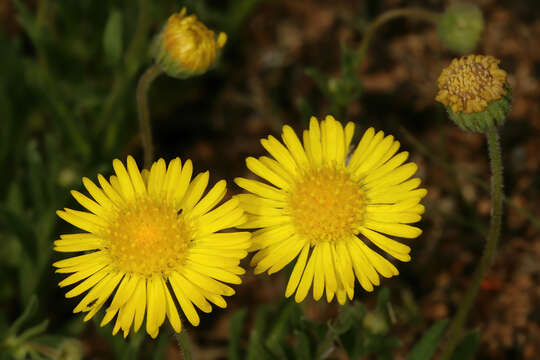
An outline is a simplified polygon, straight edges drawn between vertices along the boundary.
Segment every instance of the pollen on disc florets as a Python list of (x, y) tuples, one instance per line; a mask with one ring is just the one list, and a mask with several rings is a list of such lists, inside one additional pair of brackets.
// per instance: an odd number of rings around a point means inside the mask
[(444, 104), (451, 119), (464, 130), (471, 131), (484, 132), (491, 128), (502, 125), (505, 121), (506, 117), (510, 110), (512, 99), (512, 93), (507, 81), (507, 73), (498, 67), (499, 61), (492, 56), (471, 55), (457, 59), (454, 59), (448, 67), (443, 70), (438, 80), (439, 91), (435, 99)]
[(190, 225), (182, 214), (178, 214), (170, 205), (149, 198), (147, 199), (139, 199), (118, 212), (116, 216), (111, 220), (105, 232), (104, 237), (107, 241), (112, 263), (120, 270), (127, 273), (134, 273), (144, 276), (149, 276), (156, 274), (167, 275), (181, 264), (192, 237), (192, 231)]
[(361, 226), (364, 217), (366, 201), (364, 192), (358, 182), (353, 180), (345, 170), (332, 167), (325, 167), (309, 170), (301, 176), (292, 189), (289, 199), (289, 204), (292, 221), (299, 235), (309, 240), (313, 246), (321, 242), (341, 240), (357, 232), (358, 227)]
[(506, 72), (498, 67), (499, 61), (491, 56), (472, 55), (456, 59), (454, 59), (448, 67), (444, 69), (438, 79), (438, 83), (439, 91), (436, 97), (436, 100), (451, 108), (456, 113), (460, 112), (469, 113), (481, 112), (485, 110), (490, 102), (499, 99), (506, 94), (505, 85), (507, 76)]

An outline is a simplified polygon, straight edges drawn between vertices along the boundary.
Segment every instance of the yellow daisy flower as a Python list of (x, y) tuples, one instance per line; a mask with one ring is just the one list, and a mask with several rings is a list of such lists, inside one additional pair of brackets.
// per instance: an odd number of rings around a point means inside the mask
[(372, 248), (376, 247), (402, 261), (410, 261), (410, 248), (390, 237), (417, 238), (423, 231), (408, 224), (418, 222), (425, 208), (420, 203), (427, 190), (419, 188), (420, 178), (410, 178), (417, 170), (416, 163), (406, 163), (408, 152), (396, 153), (400, 145), (394, 138), (372, 128), (367, 130), (355, 150), (348, 153), (354, 132), (354, 124), (350, 122), (344, 127), (330, 115), (320, 123), (312, 116), (309, 129), (303, 132), (303, 145), (290, 126), (284, 126), (282, 137), (284, 145), (272, 136), (260, 141), (272, 157), (263, 156), (258, 159), (251, 157), (246, 159), (247, 168), (270, 184), (251, 179), (237, 178), (235, 182), (250, 193), (237, 195), (249, 219), (241, 228), (260, 228), (253, 233), (251, 251), (258, 250), (251, 260), (257, 274), (267, 271), (269, 275), (280, 270), (296, 258), (296, 262), (286, 288), (285, 296), (290, 297), (294, 292), (296, 302), (302, 302), (313, 283), (313, 296), (316, 301), (321, 298), (325, 289), (328, 303), (336, 296), (340, 304), (353, 297), (355, 277), (365, 290), (370, 291), (380, 283), (379, 276), (390, 277), (398, 274), (397, 268)]
[(89, 291), (75, 308), (73, 313), (88, 312), (83, 321), (90, 320), (105, 304), (106, 308), (101, 327), (116, 317), (113, 335), (122, 329), (125, 338), (132, 328), (137, 333), (146, 315), (146, 332), (155, 339), (166, 317), (176, 332), (181, 332), (181, 322), (178, 311), (178, 304), (189, 321), (195, 326), (199, 324), (199, 316), (194, 306), (207, 313), (212, 310), (212, 303), (222, 308), (227, 307), (223, 295), (230, 296), (236, 292), (224, 283), (241, 284), (240, 276), (245, 272), (239, 265), (240, 260), (247, 255), (247, 249), (250, 245), (250, 234), (246, 232), (218, 232), (245, 222), (246, 218), (236, 199), (232, 199), (216, 207), (226, 194), (226, 181), (220, 180), (203, 196), (209, 180), (209, 172), (200, 173), (191, 181), (193, 167), (189, 159), (182, 166), (180, 158), (173, 159), (167, 167), (163, 158), (154, 163), (150, 170), (140, 172), (133, 158), (129, 155), (126, 168), (120, 160), (114, 160), (113, 165), (116, 175), (107, 180), (99, 173), (98, 178), (100, 187), (86, 177), (82, 182), (93, 199), (73, 190), (72, 196), (90, 212), (66, 209), (57, 212), (58, 216), (86, 232), (63, 235), (55, 243), (55, 251), (87, 253), (55, 262), (56, 272), (72, 274), (58, 284), (62, 287), (81, 282), (65, 294), (68, 299)]

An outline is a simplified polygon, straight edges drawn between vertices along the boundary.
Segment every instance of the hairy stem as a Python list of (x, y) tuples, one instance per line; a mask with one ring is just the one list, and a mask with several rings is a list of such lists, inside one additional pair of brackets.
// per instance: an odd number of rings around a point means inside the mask
[(185, 329), (182, 329), (180, 333), (175, 333), (175, 337), (177, 341), (183, 356), (183, 360), (192, 360), (193, 358), (192, 354), (190, 341), (186, 331)]
[(149, 111), (148, 104), (148, 91), (151, 84), (162, 72), (161, 68), (157, 65), (153, 65), (147, 69), (139, 79), (137, 87), (137, 92), (136, 96), (137, 102), (137, 109), (141, 135), (144, 152), (144, 164), (145, 168), (149, 169), (154, 157), (153, 145)]
[(459, 340), (460, 340), (465, 323), (479, 290), (480, 284), (494, 261), (495, 256), (500, 233), (502, 219), (503, 179), (503, 171), (501, 157), (501, 151), (498, 133), (496, 128), (491, 128), (486, 134), (492, 175), (491, 182), (491, 195), (492, 205), (491, 224), (484, 252), (475, 272), (473, 277), (473, 281), (458, 309), (458, 311), (452, 322), (448, 341), (443, 349), (441, 360), (448, 360), (452, 355)]

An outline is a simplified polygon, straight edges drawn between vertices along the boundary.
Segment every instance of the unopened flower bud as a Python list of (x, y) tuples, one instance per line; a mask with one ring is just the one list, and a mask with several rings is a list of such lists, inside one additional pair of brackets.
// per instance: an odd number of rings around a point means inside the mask
[(512, 97), (511, 90), (507, 82), (507, 73), (498, 67), (499, 61), (492, 56), (470, 55), (458, 59), (454, 59), (448, 67), (444, 69), (438, 79), (438, 85), (439, 91), (436, 97), (437, 101), (445, 105), (451, 119), (464, 130), (472, 131), (485, 132), (492, 127), (502, 125), (511, 107)]
[(173, 77), (182, 78), (203, 74), (215, 64), (222, 48), (225, 44), (227, 40), (226, 34), (222, 32), (217, 36), (193, 15), (186, 16), (186, 10), (184, 7), (181, 12), (171, 15), (161, 32), (156, 38), (154, 45), (154, 57), (164, 72)]
[(475, 49), (476, 47), (484, 26), (483, 16), (479, 8), (475, 5), (467, 3), (457, 3), (448, 7), (441, 16), (438, 28), (439, 35), (442, 42), (448, 49), (460, 53), (466, 53)]

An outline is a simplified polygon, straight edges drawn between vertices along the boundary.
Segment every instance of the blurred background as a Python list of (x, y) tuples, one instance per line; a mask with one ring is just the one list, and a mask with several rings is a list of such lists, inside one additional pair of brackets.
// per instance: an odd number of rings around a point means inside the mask
[[(367, 293), (357, 288), (356, 297), (362, 309), (361, 341), (369, 342), (373, 334), (383, 334), (385, 358), (365, 351), (363, 358), (402, 359), (421, 334), (432, 322), (451, 317), (463, 296), (482, 251), (489, 222), (490, 205), (488, 160), (484, 136), (463, 132), (448, 120), (442, 105), (434, 102), (438, 74), (457, 54), (443, 47), (433, 23), (399, 18), (379, 28), (361, 64), (357, 50), (368, 23), (387, 10), (414, 6), (441, 13), (452, 1), (348, 0), (319, 1), (251, 0), (76, 1), (0, 0), (0, 358), (127, 359), (181, 359), (180, 351), (170, 332), (164, 329), (156, 342), (141, 332), (125, 340), (111, 335), (111, 325), (100, 328), (97, 320), (84, 323), (81, 315), (71, 313), (78, 299), (66, 299), (57, 284), (63, 277), (54, 273), (51, 263), (67, 255), (52, 253), (53, 242), (59, 234), (72, 232), (72, 227), (56, 217), (55, 211), (64, 207), (78, 208), (68, 191), (81, 188), (83, 175), (95, 180), (97, 173), (110, 174), (112, 160), (132, 154), (143, 164), (135, 103), (137, 77), (152, 63), (148, 47), (169, 15), (185, 6), (211, 28), (230, 36), (217, 67), (203, 76), (182, 80), (161, 76), (151, 85), (149, 102), (157, 157), (193, 159), (195, 172), (211, 170), (211, 183), (226, 178), (231, 195), (240, 191), (231, 180), (237, 176), (249, 176), (243, 161), (246, 156), (264, 154), (258, 139), (269, 134), (278, 135), (284, 123), (300, 131), (311, 117), (333, 114), (340, 122), (354, 121), (361, 132), (371, 126), (394, 135), (419, 166), (419, 175), (428, 191), (422, 236), (411, 243), (413, 261), (399, 264), (400, 276), (383, 282), (384, 293)], [(478, 330), (480, 342), (477, 359), (540, 359), (540, 136), (540, 2), (480, 0), (474, 2), (484, 15), (484, 31), (474, 52), (499, 58), (514, 93), (513, 110), (501, 130), (506, 198), (502, 237), (496, 262), (483, 284), (467, 327)], [(194, 328), (184, 321), (198, 359), (241, 358), (249, 351), (255, 329), (289, 311), (303, 321), (304, 329), (344, 315), (337, 305), (308, 301), (293, 307), (282, 299), (287, 273), (255, 277), (249, 270), (227, 308), (202, 315), (200, 327)], [(375, 314), (382, 296), (392, 320), (381, 330), (366, 314)], [(292, 321), (279, 328), (279, 344), (301, 341)], [(355, 358), (341, 346), (330, 346), (329, 358)], [(316, 345), (318, 333), (312, 330), (307, 347)]]

